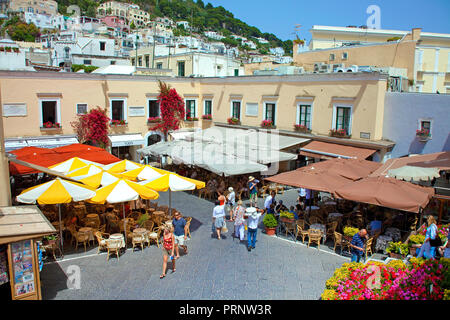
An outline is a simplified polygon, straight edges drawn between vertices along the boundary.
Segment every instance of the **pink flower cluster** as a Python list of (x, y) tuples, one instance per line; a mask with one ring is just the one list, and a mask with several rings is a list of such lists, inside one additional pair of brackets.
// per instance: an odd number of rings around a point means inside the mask
[(261, 123), (261, 127), (272, 127), (273, 125), (273, 124), (272, 120), (263, 120)]
[(170, 87), (164, 83), (160, 83), (160, 93), (158, 97), (158, 101), (160, 105), (161, 115), (162, 122), (150, 129), (154, 131), (159, 130), (166, 134), (171, 130), (176, 130), (179, 128), (180, 120), (185, 118), (185, 105), (183, 99), (180, 97), (175, 89)]

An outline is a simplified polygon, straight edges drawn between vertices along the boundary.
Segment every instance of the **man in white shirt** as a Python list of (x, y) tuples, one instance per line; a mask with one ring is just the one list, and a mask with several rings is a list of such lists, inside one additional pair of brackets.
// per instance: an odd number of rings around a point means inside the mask
[(213, 217), (212, 232), (212, 236), (214, 233), (214, 229), (217, 233), (217, 237), (220, 241), (221, 237), (221, 230), (222, 228), (225, 224), (225, 205), (220, 205), (220, 203), (218, 200), (215, 202), (215, 206), (213, 210)]
[(233, 188), (231, 187), (228, 188), (229, 193), (227, 196), (227, 203), (230, 214), (230, 220), (228, 221), (233, 221), (233, 214), (235, 203), (235, 193)]
[(275, 204), (275, 192), (273, 191), (266, 197), (265, 201), (264, 206), (266, 210), (266, 213), (270, 208), (270, 206), (272, 203)]
[(247, 224), (248, 228), (247, 238), (248, 244), (247, 248), (249, 252), (250, 252), (252, 248), (255, 249), (256, 239), (258, 227), (259, 220), (262, 215), (264, 215), (264, 210), (260, 209), (256, 207), (252, 213), (248, 216), (248, 220)]

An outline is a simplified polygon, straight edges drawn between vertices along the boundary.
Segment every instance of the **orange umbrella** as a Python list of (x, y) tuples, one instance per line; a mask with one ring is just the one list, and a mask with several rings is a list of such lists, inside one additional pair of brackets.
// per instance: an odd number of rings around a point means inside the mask
[(335, 196), (352, 201), (367, 203), (394, 209), (418, 213), (422, 207), (424, 209), (434, 194), (434, 189), (430, 187), (424, 187), (420, 186), (393, 178), (379, 177), (369, 177), (341, 187), (336, 189)]

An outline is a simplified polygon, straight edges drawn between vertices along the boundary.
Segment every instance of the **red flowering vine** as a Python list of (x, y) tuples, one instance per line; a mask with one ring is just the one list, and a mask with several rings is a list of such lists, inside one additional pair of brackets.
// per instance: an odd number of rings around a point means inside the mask
[(148, 130), (157, 130), (162, 131), (167, 139), (167, 133), (172, 130), (177, 130), (179, 127), (180, 121), (185, 118), (185, 105), (183, 100), (178, 94), (176, 90), (163, 82), (159, 81), (159, 87), (160, 93), (158, 97), (158, 101), (160, 105), (161, 115), (161, 122)]
[(110, 119), (106, 114), (107, 112), (106, 107), (104, 110), (98, 107), (90, 110), (89, 113), (83, 115), (79, 115), (77, 121), (71, 122), (71, 125), (74, 129), (77, 135), (77, 137), (80, 143), (85, 143), (90, 142), (98, 145), (104, 149), (109, 143), (108, 134), (108, 130)]

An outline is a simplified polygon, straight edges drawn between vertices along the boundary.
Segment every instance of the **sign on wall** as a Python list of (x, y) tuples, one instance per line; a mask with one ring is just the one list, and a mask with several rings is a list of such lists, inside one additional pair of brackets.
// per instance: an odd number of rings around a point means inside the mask
[(257, 117), (258, 115), (258, 103), (246, 103), (246, 116), (253, 116)]
[(128, 116), (135, 117), (141, 116), (145, 116), (145, 107), (143, 106), (129, 106), (129, 109)]
[(27, 108), (25, 103), (12, 103), (10, 104), (3, 104), (3, 111), (2, 109), (3, 115), (4, 117), (19, 116), (26, 116), (27, 114)]

